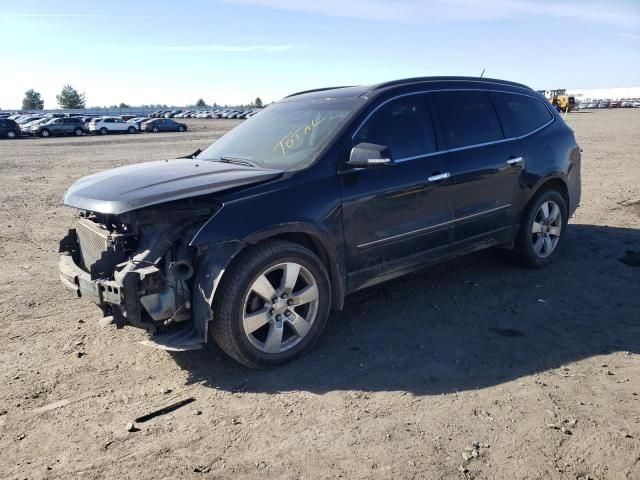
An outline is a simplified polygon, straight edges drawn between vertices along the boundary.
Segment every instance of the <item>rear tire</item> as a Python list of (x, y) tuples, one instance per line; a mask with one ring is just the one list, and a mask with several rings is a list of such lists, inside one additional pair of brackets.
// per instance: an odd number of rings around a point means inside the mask
[(247, 367), (257, 369), (278, 366), (289, 362), (307, 352), (319, 338), (327, 322), (330, 309), (331, 289), (328, 274), (320, 259), (311, 251), (297, 244), (280, 240), (269, 240), (248, 248), (228, 270), (222, 280), (213, 308), (212, 336), (221, 349), (229, 356)]
[(40, 136), (46, 138), (50, 137), (51, 134), (49, 130), (48, 129), (44, 129), (40, 131)]
[(178, 128), (178, 132), (184, 132), (185, 130), (185, 129), (181, 124)]
[(136, 132), (136, 128), (132, 126), (128, 128), (128, 133), (131, 134), (137, 133)]
[(159, 131), (159, 127), (155, 126), (157, 127), (153, 127), (152, 130), (153, 133), (158, 133)]
[(543, 268), (552, 263), (558, 254), (564, 238), (568, 219), (568, 210), (566, 201), (562, 194), (556, 190), (546, 190), (535, 195), (524, 214), (518, 236), (516, 240), (516, 252), (521, 263), (527, 267), (536, 268)]
[(6, 134), (6, 135), (8, 139), (13, 139), (17, 138), (18, 135), (16, 131), (14, 130), (8, 130)]
[(107, 135), (108, 133), (108, 132), (107, 128), (103, 127), (99, 129), (99, 134), (102, 135)]
[(77, 136), (82, 136), (84, 132), (83, 131), (81, 128), (77, 128), (74, 130), (74, 134)]

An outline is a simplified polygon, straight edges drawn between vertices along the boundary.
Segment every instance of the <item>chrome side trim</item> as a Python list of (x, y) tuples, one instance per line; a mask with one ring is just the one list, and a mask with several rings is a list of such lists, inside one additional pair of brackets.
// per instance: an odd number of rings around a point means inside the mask
[(382, 243), (384, 243), (412, 236), (433, 230), (435, 231), (452, 224), (455, 226), (456, 223), (480, 216), (488, 214), (511, 207), (511, 204), (507, 204), (502, 206), (494, 208), (449, 221), (403, 233), (357, 245), (356, 249), (362, 249)]
[(437, 230), (443, 227), (448, 226), (455, 222), (449, 221), (423, 228), (395, 235), (381, 239), (372, 241), (357, 245), (357, 248), (360, 249), (375, 245), (381, 243), (389, 242), (395, 240), (415, 235), (432, 230)]
[(507, 204), (502, 206), (494, 208), (481, 212), (454, 219), (454, 223), (462, 222), (462, 221), (484, 215), (488, 214), (511, 207), (511, 204)]

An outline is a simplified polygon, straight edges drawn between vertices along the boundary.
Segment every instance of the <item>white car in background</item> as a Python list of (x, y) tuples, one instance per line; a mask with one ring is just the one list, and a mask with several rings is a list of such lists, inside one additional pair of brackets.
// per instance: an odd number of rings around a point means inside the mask
[(89, 133), (97, 133), (102, 135), (106, 135), (110, 133), (128, 133), (132, 134), (140, 131), (138, 125), (134, 123), (126, 122), (120, 118), (114, 117), (105, 117), (92, 120), (89, 124)]

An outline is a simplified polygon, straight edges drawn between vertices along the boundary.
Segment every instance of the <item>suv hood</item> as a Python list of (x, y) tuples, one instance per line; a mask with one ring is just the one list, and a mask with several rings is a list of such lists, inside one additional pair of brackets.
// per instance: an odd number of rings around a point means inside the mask
[(237, 187), (249, 185), (275, 178), (282, 174), (281, 170), (265, 169), (227, 163), (186, 159), (175, 159), (142, 163), (108, 170), (81, 178), (70, 187), (64, 198), (64, 204), (80, 209), (109, 214), (119, 214), (149, 206), (186, 198), (209, 194)]

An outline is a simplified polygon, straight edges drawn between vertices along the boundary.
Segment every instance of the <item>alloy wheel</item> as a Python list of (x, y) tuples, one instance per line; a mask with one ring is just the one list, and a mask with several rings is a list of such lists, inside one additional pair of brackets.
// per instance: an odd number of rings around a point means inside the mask
[(7, 137), (10, 139), (14, 139), (16, 136), (16, 132), (12, 130), (9, 130), (7, 133)]
[(549, 256), (557, 247), (562, 231), (562, 214), (560, 208), (556, 202), (550, 200), (541, 204), (534, 218), (532, 229), (532, 236), (533, 250), (538, 257), (544, 258)]
[(250, 343), (259, 350), (265, 353), (281, 353), (292, 348), (304, 339), (309, 332), (317, 316), (319, 299), (319, 293), (317, 283), (312, 274), (303, 266), (293, 261), (272, 266), (258, 276), (253, 282), (245, 298), (242, 312), (244, 332)]

